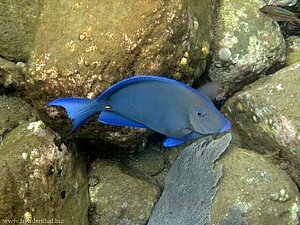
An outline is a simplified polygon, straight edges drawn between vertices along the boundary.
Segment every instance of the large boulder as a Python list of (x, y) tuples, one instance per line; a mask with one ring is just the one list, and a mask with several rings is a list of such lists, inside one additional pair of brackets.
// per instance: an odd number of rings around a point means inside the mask
[(263, 225), (300, 224), (297, 215), (300, 211), (300, 194), (296, 186), (286, 172), (280, 169), (269, 160), (262, 155), (256, 152), (236, 147), (229, 144), (232, 135), (228, 134), (220, 138), (209, 143), (199, 140), (186, 147), (174, 163), (167, 176), (164, 190), (161, 197), (155, 207), (147, 225), (179, 225), (183, 224), (196, 225), (196, 224), (243, 225), (251, 224), (256, 225)]
[(245, 218), (250, 225), (279, 225), (286, 224), (297, 225), (299, 222), (297, 215), (300, 211), (300, 196), (297, 187), (290, 178), (285, 171), (281, 170), (275, 166), (272, 162), (256, 152), (239, 148), (231, 147), (216, 164), (222, 165), (223, 170), (223, 174), (218, 186), (219, 188), (214, 199), (211, 214), (211, 220), (208, 225), (217, 224), (236, 224), (245, 225), (245, 223), (217, 223), (221, 221), (225, 222), (231, 214), (239, 214)]
[(53, 223), (76, 224), (88, 225), (88, 183), (85, 164), (83, 158), (79, 153), (67, 147), (60, 141), (60, 137), (44, 125), (42, 121), (36, 122), (24, 122), (6, 135), (0, 146), (0, 175), (1, 179), (0, 188), (0, 219), (4, 224), (11, 223), (17, 219), (23, 223), (38, 223), (49, 224)]
[(287, 170), (299, 186), (300, 182), (300, 172), (299, 168), (300, 160), (300, 119), (299, 115), (300, 95), (299, 82), (300, 84), (300, 63), (298, 62), (275, 73), (266, 77), (262, 78), (248, 86), (242, 91), (237, 93), (225, 103), (224, 111), (227, 116), (233, 125), (233, 129), (238, 131), (244, 146), (267, 155), (275, 161), (278, 165)]
[(18, 96), (14, 96), (0, 95), (0, 142), (2, 141), (4, 136), (13, 129), (19, 125), (29, 120), (34, 120), (33, 110), (29, 104), (22, 100)]
[(33, 45), (33, 41), (36, 28), (37, 24), (37, 18), (39, 3), (38, 5), (38, 0), (25, 0), (19, 1), (1, 0), (0, 3), (0, 56), (6, 59), (14, 61), (19, 61), (26, 62), (30, 55)]
[[(212, 13), (215, 0), (198, 1), (194, 0), (166, 1), (102, 1), (64, 1), (43, 1), (39, 17), (39, 24), (35, 40), (34, 49), (30, 62), (28, 76), (29, 95), (44, 121), (54, 129), (61, 132), (70, 130), (70, 122), (62, 111), (47, 108), (47, 103), (55, 98), (68, 96), (93, 98), (116, 82), (134, 75), (149, 74), (166, 76), (177, 79), (190, 84), (204, 71), (211, 38)], [(128, 146), (135, 144), (140, 137), (145, 135), (145, 131), (141, 130), (125, 128), (113, 128), (101, 125), (95, 119), (74, 134), (74, 137), (101, 139), (107, 142), (112, 142), (119, 145)]]
[(115, 225), (123, 219), (128, 219), (132, 221), (132, 224), (145, 224), (150, 216), (152, 209), (158, 198), (160, 193), (158, 188), (145, 180), (138, 178), (127, 173), (117, 162), (101, 160), (95, 160), (91, 165), (91, 169), (89, 173), (89, 185), (90, 201), (91, 203), (89, 212), (91, 224), (96, 225)]
[(2, 92), (1, 88), (2, 89), (16, 90), (23, 93), (25, 90), (25, 82), (24, 73), (26, 70), (26, 64), (21, 62), (15, 63), (2, 58), (0, 58), (0, 91)]
[(222, 84), (222, 90), (218, 97), (221, 99), (231, 95), (242, 88), (246, 84), (248, 84), (258, 78), (260, 74), (273, 70), (283, 65), (285, 61), (285, 41), (278, 25), (277, 22), (268, 17), (258, 10), (263, 6), (263, 2), (258, 0), (243, 1), (237, 0), (225, 0), (221, 2), (216, 25), (214, 43), (212, 46), (212, 62), (209, 71), (209, 77), (213, 80), (219, 80)]

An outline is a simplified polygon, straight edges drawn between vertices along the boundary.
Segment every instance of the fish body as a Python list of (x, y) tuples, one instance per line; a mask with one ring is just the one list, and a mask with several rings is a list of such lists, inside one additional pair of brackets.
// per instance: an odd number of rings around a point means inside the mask
[(77, 129), (82, 123), (95, 114), (101, 112), (98, 120), (103, 123), (121, 126), (126, 126), (144, 128), (149, 128), (168, 137), (164, 144), (166, 146), (172, 146), (183, 143), (185, 141), (207, 136), (213, 134), (226, 131), (231, 127), (230, 123), (215, 107), (209, 98), (198, 91), (180, 82), (167, 78), (155, 76), (137, 76), (120, 81), (102, 93), (95, 99), (65, 98), (61, 99), (57, 99), (49, 103), (48, 106), (61, 106), (65, 108), (74, 125), (73, 130)]
[(274, 20), (279, 21), (284, 21), (300, 23), (300, 19), (298, 17), (300, 14), (298, 13), (294, 13), (290, 11), (280, 7), (276, 6), (268, 5), (266, 5), (259, 9), (259, 10), (265, 14), (273, 18)]

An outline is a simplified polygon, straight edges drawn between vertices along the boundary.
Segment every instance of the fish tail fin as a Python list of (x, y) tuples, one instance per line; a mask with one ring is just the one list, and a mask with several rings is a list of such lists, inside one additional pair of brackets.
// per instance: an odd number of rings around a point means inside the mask
[(68, 115), (72, 122), (73, 126), (72, 130), (70, 132), (74, 131), (78, 128), (86, 121), (94, 115), (102, 110), (101, 105), (99, 105), (96, 101), (96, 99), (78, 98), (60, 98), (54, 100), (49, 103), (48, 102), (48, 106), (60, 106), (66, 109)]

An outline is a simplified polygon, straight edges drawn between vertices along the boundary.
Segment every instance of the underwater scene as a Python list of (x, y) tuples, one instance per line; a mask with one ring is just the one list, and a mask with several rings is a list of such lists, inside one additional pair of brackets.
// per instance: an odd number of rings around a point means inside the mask
[(57, 1), (33, 0), (12, 1), (0, 0), (0, 225), (13, 224), (118, 225), (300, 225), (300, 0), (126, 0), (61, 0)]

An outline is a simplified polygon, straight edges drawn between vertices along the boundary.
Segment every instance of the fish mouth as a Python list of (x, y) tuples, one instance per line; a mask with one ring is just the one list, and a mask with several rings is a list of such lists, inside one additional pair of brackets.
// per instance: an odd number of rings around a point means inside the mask
[(231, 129), (231, 124), (227, 119), (227, 122), (225, 126), (220, 130), (221, 133), (225, 132)]

